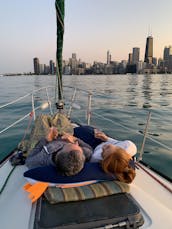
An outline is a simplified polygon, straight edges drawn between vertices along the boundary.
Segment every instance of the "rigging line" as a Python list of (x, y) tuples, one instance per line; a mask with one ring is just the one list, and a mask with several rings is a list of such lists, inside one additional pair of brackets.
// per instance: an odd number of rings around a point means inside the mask
[[(58, 83), (57, 82), (58, 78), (56, 77), (55, 90), (55, 100), (54, 104), (56, 104), (57, 100), (57, 85)], [(57, 65), (57, 60), (56, 62), (56, 67)]]
[(21, 97), (17, 98), (17, 99), (10, 102), (6, 104), (0, 106), (0, 109), (13, 104), (25, 98), (26, 97), (27, 97), (33, 94), (34, 93), (47, 88), (53, 88), (53, 86), (49, 86), (47, 87), (43, 87), (33, 91), (33, 93), (29, 93)]
[[(136, 133), (138, 132), (134, 131), (127, 127), (122, 125), (122, 124), (114, 122), (114, 121), (110, 119), (98, 114), (94, 112), (91, 113), (94, 114), (99, 117), (104, 119), (105, 120), (106, 120), (113, 123), (114, 124), (116, 124), (122, 127), (127, 130), (131, 131), (135, 133)], [(139, 133), (137, 133), (141, 135), (143, 134)]]
[(30, 115), (30, 113), (26, 115), (16, 121), (7, 127), (0, 131), (0, 134), (4, 132), (17, 124), (26, 118)]
[(30, 116), (27, 128), (26, 129), (24, 135), (22, 139), (22, 141), (25, 139), (29, 129), (30, 128), (33, 116), (33, 111), (32, 113), (31, 111)]
[[(61, 12), (61, 9), (60, 9), (58, 4), (56, 0), (55, 4), (56, 10), (56, 14), (58, 17), (62, 27), (63, 27), (63, 31), (64, 29), (64, 27), (63, 16)], [(63, 3), (62, 4), (63, 6)]]
[[(14, 126), (22, 121), (29, 116), (30, 116), (30, 113), (27, 114), (13, 123), (7, 127), (0, 131), (0, 134), (4, 132)], [(35, 110), (39, 109), (41, 106), (39, 106), (35, 108)]]
[(90, 92), (90, 91), (83, 89), (79, 88), (72, 86), (64, 85), (65, 88), (76, 89), (74, 88), (78, 89), (76, 90), (79, 91), (89, 94)]
[[(56, 60), (57, 71), (56, 84), (56, 88), (55, 93), (57, 93), (57, 88), (59, 85), (60, 94), (62, 98), (61, 98), (63, 102), (63, 94), (62, 85), (62, 81), (60, 75), (58, 61)], [(57, 79), (58, 81), (58, 86), (57, 83)], [(56, 95), (55, 96), (57, 99)]]
[(0, 109), (12, 104), (13, 104), (21, 100), (26, 97), (30, 96), (32, 94), (30, 93), (26, 94), (25, 96), (19, 97), (19, 98), (8, 103), (1, 106), (0, 105)]
[[(105, 117), (94, 112), (91, 113), (94, 114), (99, 117), (104, 119), (105, 120), (106, 120), (114, 124), (116, 124), (124, 128), (125, 129), (130, 131), (136, 134), (143, 136), (143, 134), (139, 132), (133, 130), (127, 127), (122, 125), (122, 124), (114, 122), (114, 121), (108, 118), (105, 118)], [(150, 141), (154, 142), (163, 147), (166, 149), (171, 151), (172, 149), (166, 145), (150, 137), (147, 137), (147, 139), (152, 140)]]
[(56, 10), (57, 8), (56, 15), (57, 16), (60, 23), (63, 29), (64, 32), (64, 24), (62, 18), (61, 12), (58, 6), (58, 4), (56, 4)]
[(145, 172), (149, 175), (155, 180), (162, 186), (166, 189), (171, 193), (172, 193), (172, 189), (171, 189), (157, 178), (142, 166), (141, 167), (140, 163), (135, 162), (138, 167), (139, 167)]
[(63, 101), (63, 95), (62, 84), (62, 80), (60, 76), (59, 67), (59, 65), (57, 61), (58, 69), (58, 73), (59, 87), (62, 98)]

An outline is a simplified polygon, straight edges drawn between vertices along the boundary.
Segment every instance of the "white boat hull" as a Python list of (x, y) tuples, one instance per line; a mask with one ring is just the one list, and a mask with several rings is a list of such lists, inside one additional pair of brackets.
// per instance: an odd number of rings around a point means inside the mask
[[(134, 181), (131, 185), (131, 194), (137, 202), (142, 212), (145, 222), (141, 228), (162, 229), (160, 228), (171, 229), (172, 227), (172, 208), (171, 193), (162, 186), (142, 169), (137, 170), (137, 175)], [(30, 200), (27, 196), (28, 194), (22, 189), (26, 182), (27, 182), (23, 176), (23, 172), (27, 170), (26, 166), (17, 166), (10, 177), (3, 191), (0, 196), (0, 216), (1, 228), (6, 229), (29, 229), (33, 228), (35, 210), (36, 204), (32, 205)], [(2, 187), (6, 179), (12, 168), (12, 166), (8, 160), (0, 169), (0, 187)], [(170, 188), (172, 188), (172, 185), (164, 179), (142, 165), (146, 170)]]

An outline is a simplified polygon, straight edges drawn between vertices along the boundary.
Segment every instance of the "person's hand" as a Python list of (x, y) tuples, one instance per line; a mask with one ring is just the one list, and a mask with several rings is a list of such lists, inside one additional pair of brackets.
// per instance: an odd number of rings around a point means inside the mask
[(69, 133), (64, 133), (62, 137), (63, 140), (65, 140), (70, 143), (76, 143), (77, 139), (77, 138), (72, 135), (68, 134)]
[(108, 138), (105, 133), (102, 132), (96, 129), (95, 128), (94, 133), (95, 138), (97, 138), (103, 141), (107, 141), (108, 139)]
[(47, 135), (47, 138), (46, 136), (47, 141), (51, 142), (52, 141), (58, 137), (58, 131), (56, 127), (51, 127)]

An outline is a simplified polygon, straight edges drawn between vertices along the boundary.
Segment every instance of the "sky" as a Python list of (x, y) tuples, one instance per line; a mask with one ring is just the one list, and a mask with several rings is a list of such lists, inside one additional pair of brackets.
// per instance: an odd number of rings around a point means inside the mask
[[(128, 60), (128, 54), (132, 51), (133, 47), (140, 47), (140, 59), (144, 60), (144, 55), (147, 35), (152, 35), (154, 40), (153, 48), (154, 57), (163, 57), (163, 50), (165, 46), (172, 45), (172, 31), (171, 27), (172, 19), (172, 0), (65, 0), (65, 31), (64, 38), (63, 59), (67, 60), (71, 57), (72, 53), (76, 53), (78, 59), (91, 64), (95, 61), (106, 62), (107, 51), (109, 50), (112, 57), (112, 61)], [(0, 0), (0, 74), (6, 73), (29, 72), (33, 72), (33, 58), (37, 56), (42, 64), (49, 64), (50, 59), (55, 61), (56, 45), (56, 23), (55, 0)]]

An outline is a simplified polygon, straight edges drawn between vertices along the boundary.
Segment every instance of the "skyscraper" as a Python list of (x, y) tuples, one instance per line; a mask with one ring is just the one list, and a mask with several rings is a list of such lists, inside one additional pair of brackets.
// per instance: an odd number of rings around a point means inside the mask
[(168, 61), (170, 55), (172, 55), (172, 46), (168, 46), (170, 47), (166, 47), (164, 48), (163, 59), (164, 61)]
[(33, 60), (34, 66), (34, 73), (37, 75), (41, 74), (40, 73), (40, 67), (39, 60), (36, 56)]
[(70, 61), (71, 70), (71, 74), (77, 74), (77, 67), (78, 63), (76, 53), (72, 53), (72, 58), (70, 58), (70, 59), (69, 63)]
[(55, 64), (51, 59), (50, 62), (50, 74), (55, 74)]
[(144, 62), (148, 64), (152, 64), (153, 54), (153, 37), (152, 36), (148, 36), (146, 41), (146, 45), (145, 54)]
[(139, 62), (140, 48), (136, 47), (133, 48), (132, 58), (132, 62), (133, 64), (137, 64)]
[(166, 67), (165, 72), (167, 70), (168, 71), (169, 69), (171, 73), (172, 65), (172, 46), (168, 46), (170, 47), (166, 47), (165, 46), (163, 55), (164, 65), (165, 69)]
[(129, 52), (128, 59), (128, 64), (132, 64), (132, 55), (134, 54), (130, 53)]
[(111, 55), (109, 49), (107, 52), (107, 65), (110, 65), (111, 59)]

